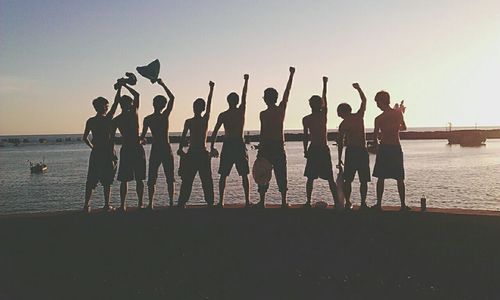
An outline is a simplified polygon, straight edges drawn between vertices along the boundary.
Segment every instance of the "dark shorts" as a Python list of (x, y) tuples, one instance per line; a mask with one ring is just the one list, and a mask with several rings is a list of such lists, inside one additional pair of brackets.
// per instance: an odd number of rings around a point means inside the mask
[(186, 155), (181, 156), (179, 170), (179, 174), (182, 180), (181, 189), (179, 196), (179, 204), (184, 204), (189, 200), (191, 193), (193, 182), (197, 172), (199, 174), (204, 194), (205, 200), (208, 204), (213, 204), (214, 199), (213, 183), (211, 169), (211, 161), (209, 153), (206, 149), (189, 149)]
[(330, 150), (328, 146), (324, 145), (320, 146), (310, 145), (307, 152), (307, 161), (305, 169), (304, 174), (308, 179), (315, 179), (319, 178), (327, 180), (333, 179), (333, 171), (331, 159)]
[[(287, 191), (287, 161), (283, 143), (277, 142), (261, 142), (258, 149), (257, 157), (266, 159), (272, 165), (276, 179), (277, 184), (280, 192), (284, 192)], [(259, 193), (262, 192), (266, 192), (269, 186), (269, 184), (265, 185), (259, 185), (258, 188)]]
[(374, 169), (373, 176), (382, 179), (392, 179), (401, 180), (405, 179), (405, 175), (403, 159), (403, 153), (400, 145), (379, 145)]
[(103, 185), (110, 185), (113, 183), (115, 174), (116, 174), (117, 158), (114, 149), (110, 150), (106, 149), (106, 150), (93, 149), (90, 155), (88, 171), (87, 178), (87, 185), (95, 189), (99, 182)]
[(142, 145), (138, 144), (130, 145), (124, 144), (120, 150), (120, 154), (119, 167), (117, 179), (118, 181), (125, 182), (134, 180), (138, 181), (146, 179), (146, 162), (145, 153)]
[(148, 186), (155, 185), (157, 181), (159, 167), (162, 164), (165, 176), (167, 182), (174, 182), (174, 159), (170, 144), (162, 146), (152, 146), (149, 159), (148, 184)]
[(220, 164), (218, 172), (220, 174), (223, 176), (228, 176), (230, 173), (233, 165), (236, 165), (236, 168), (239, 175), (242, 176), (249, 174), (249, 170), (248, 155), (247, 151), (246, 146), (243, 140), (227, 140), (224, 141), (220, 157)]
[(343, 174), (345, 182), (352, 182), (355, 177), (357, 171), (358, 177), (360, 182), (369, 182), (371, 181), (369, 161), (369, 153), (365, 147), (357, 147), (347, 146), (345, 152), (344, 172)]

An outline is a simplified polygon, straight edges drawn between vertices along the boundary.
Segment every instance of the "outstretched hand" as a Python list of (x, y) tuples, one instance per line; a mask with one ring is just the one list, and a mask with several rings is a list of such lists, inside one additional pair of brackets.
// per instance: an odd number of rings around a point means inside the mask
[(164, 84), (163, 80), (160, 78), (159, 77), (156, 81), (156, 83), (157, 83), (163, 86)]
[(359, 90), (360, 88), (359, 83), (353, 83), (352, 85), (354, 89)]

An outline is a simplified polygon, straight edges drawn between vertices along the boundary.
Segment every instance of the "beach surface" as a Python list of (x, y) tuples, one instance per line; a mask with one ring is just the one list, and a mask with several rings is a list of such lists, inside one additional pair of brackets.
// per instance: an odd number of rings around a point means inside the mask
[(500, 213), (489, 211), (435, 210), (401, 213), (395, 208), (388, 208), (383, 212), (367, 211), (337, 212), (331, 209), (279, 209), (272, 206), (266, 209), (245, 209), (235, 206), (219, 209), (209, 209), (199, 206), (185, 209), (160, 209), (153, 211), (131, 210), (124, 214), (95, 212), (88, 215), (78, 212), (59, 212), (0, 216), (0, 299), (336, 299), (498, 299), (500, 295)]

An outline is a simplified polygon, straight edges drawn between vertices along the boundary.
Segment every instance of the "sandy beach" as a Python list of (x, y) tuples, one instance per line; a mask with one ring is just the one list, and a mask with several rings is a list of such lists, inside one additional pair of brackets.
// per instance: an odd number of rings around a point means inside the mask
[(382, 212), (338, 212), (328, 209), (200, 209), (161, 209), (150, 212), (133, 210), (123, 214), (97, 212), (87, 215), (77, 212), (0, 216), (0, 232), (2, 265), (0, 269), (0, 299), (6, 299), (212, 299), (446, 299), (494, 299), (500, 296), (500, 243), (498, 236), (500, 221), (496, 212), (439, 211), (400, 213), (392, 209)]

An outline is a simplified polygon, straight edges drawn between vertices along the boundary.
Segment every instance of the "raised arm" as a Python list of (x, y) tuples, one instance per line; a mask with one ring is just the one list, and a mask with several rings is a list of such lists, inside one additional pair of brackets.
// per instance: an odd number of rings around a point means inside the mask
[(88, 145), (91, 149), (93, 149), (93, 145), (88, 138), (90, 131), (90, 121), (89, 119), (86, 123), (83, 136), (83, 140), (87, 146)]
[(328, 77), (324, 76), (323, 79), (323, 86), (322, 97), (324, 104), (324, 112), (326, 115), (328, 111), (327, 98), (327, 89)]
[(175, 96), (173, 94), (164, 83), (162, 79), (158, 79), (157, 82), (165, 91), (169, 99), (167, 106), (168, 107), (164, 110), (163, 114), (167, 116), (170, 114), (173, 108)]
[(248, 84), (249, 75), (247, 74), (245, 74), (244, 77), (244, 84), (243, 88), (241, 101), (240, 108), (244, 110), (246, 110), (246, 98), (247, 94)]
[(218, 116), (217, 122), (214, 129), (212, 133), (211, 140), (212, 138), (211, 145), (211, 149), (214, 149), (214, 145), (216, 141), (218, 132), (223, 123), (221, 117), (221, 115)]
[(185, 143), (187, 135), (188, 129), (189, 131), (189, 125), (187, 120), (184, 125), (184, 126), (180, 141), (179, 142), (179, 147), (177, 153), (179, 156), (184, 155), (184, 153), (182, 149)]
[(211, 107), (213, 92), (215, 84), (214, 82), (210, 81), (209, 83), (210, 89), (209, 94), (207, 100), (207, 105), (206, 112), (204, 116), (205, 119), (206, 117), (207, 123), (210, 117)]
[(280, 106), (282, 106), (286, 107), (289, 97), (295, 71), (295, 69), (294, 67), (290, 67), (289, 69), (290, 75), (289, 73), (289, 78), (286, 86)]
[(107, 114), (106, 113), (106, 117), (109, 119), (111, 119), (115, 116), (114, 115), (116, 112), (120, 98), (121, 98), (121, 87), (117, 89), (114, 99), (114, 101), (111, 108)]
[(133, 108), (134, 106), (137, 110), (139, 107), (139, 93), (127, 84), (123, 84), (123, 88), (124, 86), (133, 96)]
[(364, 93), (360, 87), (358, 83), (353, 83), (353, 88), (357, 90), (361, 99), (361, 104), (359, 109), (358, 112), (359, 113), (364, 115), (365, 111), (366, 111), (366, 107), (367, 101), (366, 97)]

